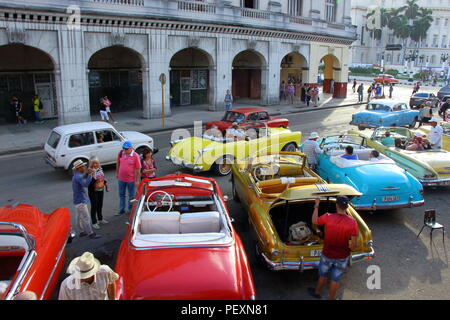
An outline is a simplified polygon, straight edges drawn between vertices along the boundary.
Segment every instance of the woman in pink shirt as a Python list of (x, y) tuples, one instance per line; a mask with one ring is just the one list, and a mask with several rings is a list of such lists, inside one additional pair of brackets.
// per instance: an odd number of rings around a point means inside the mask
[(152, 178), (156, 177), (156, 164), (154, 158), (153, 160), (153, 155), (151, 151), (147, 150), (143, 153), (142, 169), (141, 174), (141, 179)]

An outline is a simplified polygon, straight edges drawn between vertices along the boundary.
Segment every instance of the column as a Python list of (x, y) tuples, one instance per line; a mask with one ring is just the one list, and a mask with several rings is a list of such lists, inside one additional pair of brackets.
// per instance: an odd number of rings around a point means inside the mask
[(225, 110), (225, 105), (224, 101), (226, 90), (232, 90), (232, 61), (233, 57), (231, 55), (232, 43), (232, 39), (225, 36), (223, 37), (218, 37), (217, 40), (216, 60), (215, 83), (215, 111)]
[(280, 57), (279, 48), (281, 47), (281, 43), (278, 41), (271, 41), (269, 44), (268, 69), (267, 76), (267, 104), (270, 105), (279, 104), (279, 98), (280, 76), (280, 65), (282, 57)]
[(149, 95), (148, 99), (149, 103), (149, 107), (144, 109), (144, 118), (162, 118), (162, 86), (160, 80), (159, 80), (162, 73), (164, 73), (166, 77), (166, 83), (164, 89), (164, 116), (171, 116), (170, 99), (170, 73), (169, 66), (170, 60), (168, 46), (168, 39), (167, 35), (158, 30), (151, 30), (151, 32), (148, 36), (149, 40), (149, 58), (148, 56), (149, 65), (147, 73), (148, 73), (148, 89)]
[(84, 59), (84, 53), (83, 34), (81, 30), (61, 30), (58, 34), (60, 61), (60, 68), (55, 73), (55, 82), (56, 82), (59, 107), (60, 112), (59, 119), (59, 124), (65, 124), (89, 121), (91, 120), (90, 111), (88, 85), (88, 80), (86, 72), (87, 63)]
[(333, 97), (336, 98), (347, 98), (348, 72), (348, 65), (347, 61), (349, 61), (350, 49), (346, 46), (341, 46), (339, 51), (335, 52), (340, 52), (340, 56), (338, 56), (340, 65), (338, 67), (337, 65), (333, 67), (333, 78), (335, 82), (334, 88), (335, 86)]

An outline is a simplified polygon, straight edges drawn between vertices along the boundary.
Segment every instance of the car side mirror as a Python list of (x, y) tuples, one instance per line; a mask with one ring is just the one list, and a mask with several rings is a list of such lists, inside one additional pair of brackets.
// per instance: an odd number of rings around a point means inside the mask
[(229, 199), (230, 198), (226, 195), (224, 195), (223, 198), (226, 203)]

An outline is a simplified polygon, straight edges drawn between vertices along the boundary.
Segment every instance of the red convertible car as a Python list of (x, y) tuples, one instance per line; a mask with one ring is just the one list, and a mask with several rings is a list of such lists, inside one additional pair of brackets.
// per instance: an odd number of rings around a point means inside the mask
[(36, 207), (21, 204), (16, 207), (8, 206), (0, 208), (0, 282), (4, 293), (0, 294), (0, 299), (11, 300), (18, 294), (25, 291), (33, 291), (39, 300), (46, 300), (51, 298), (64, 265), (66, 242), (71, 239), (70, 213), (68, 209), (63, 208), (57, 209), (50, 214), (43, 213)]
[(395, 79), (395, 77), (391, 75), (387, 74), (381, 74), (372, 80), (378, 83), (383, 83), (387, 85), (391, 83), (394, 85), (400, 82), (398, 81), (400, 80)]
[(115, 268), (120, 277), (117, 282), (116, 298), (121, 300), (174, 299), (186, 300), (209, 299), (221, 300), (230, 299), (255, 299), (255, 289), (249, 264), (241, 241), (234, 229), (222, 194), (217, 183), (214, 179), (181, 174), (175, 174), (162, 177), (142, 180), (130, 216), (130, 223), (124, 239), (121, 244)]
[(227, 111), (221, 121), (212, 121), (205, 124), (205, 130), (209, 129), (215, 124), (224, 135), (227, 129), (231, 127), (233, 122), (237, 122), (242, 125), (244, 123), (248, 121), (252, 122), (257, 121), (266, 123), (270, 127), (279, 127), (288, 128), (289, 124), (289, 120), (285, 118), (278, 118), (269, 116), (267, 110), (259, 108), (238, 108)]

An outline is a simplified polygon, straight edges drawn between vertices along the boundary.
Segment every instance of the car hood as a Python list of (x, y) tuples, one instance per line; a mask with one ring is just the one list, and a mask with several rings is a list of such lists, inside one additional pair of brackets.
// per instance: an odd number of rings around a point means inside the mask
[(196, 137), (189, 137), (173, 145), (168, 154), (184, 160), (192, 164), (199, 155), (198, 150), (213, 149), (217, 147), (222, 147), (223, 149), (224, 144), (207, 139)]
[[(379, 193), (383, 190), (387, 192), (387, 188), (391, 189), (395, 188), (399, 192), (409, 192), (413, 186), (411, 181), (406, 174), (405, 170), (394, 164), (385, 163), (381, 164), (375, 163), (370, 163), (368, 164), (351, 168), (351, 170), (346, 170), (347, 177), (358, 187), (358, 191), (364, 194), (371, 193)], [(415, 188), (420, 186), (419, 183)]]
[(127, 263), (127, 269), (122, 271), (125, 298), (138, 300), (157, 299), (164, 299), (168, 300), (175, 299), (189, 300), (194, 299), (241, 299), (250, 298), (244, 296), (241, 287), (243, 282), (242, 275), (239, 271), (239, 261), (234, 246), (222, 248), (176, 248), (132, 251), (133, 258), (132, 263)]
[(132, 141), (130, 142), (137, 141), (152, 141), (152, 138), (149, 136), (139, 132), (133, 131), (121, 131), (120, 133), (128, 140)]
[(228, 128), (231, 127), (232, 123), (231, 121), (225, 121), (222, 120), (218, 121), (214, 121), (208, 122), (205, 124), (207, 129), (211, 128), (214, 124), (215, 125), (220, 129), (218, 130), (223, 130)]

